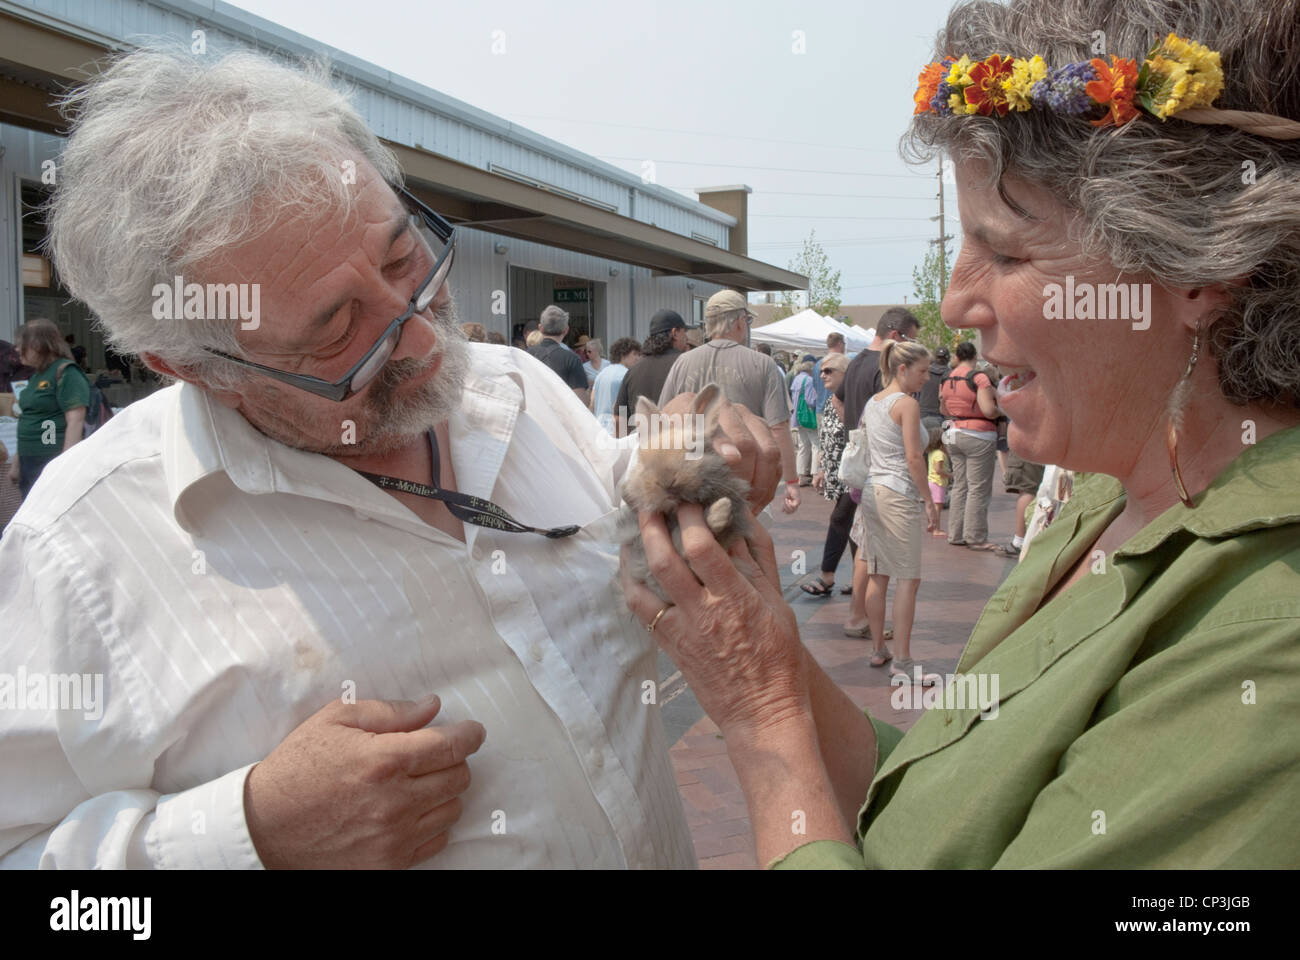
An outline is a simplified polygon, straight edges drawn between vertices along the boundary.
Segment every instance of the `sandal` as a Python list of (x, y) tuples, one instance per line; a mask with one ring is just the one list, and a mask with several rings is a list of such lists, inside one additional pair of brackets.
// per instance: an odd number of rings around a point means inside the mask
[(985, 540), (987, 541), (966, 544), (969, 549), (980, 552), (999, 552), (1000, 546), (994, 542)]
[(819, 579), (810, 583), (801, 584), (801, 590), (808, 595), (815, 597), (826, 597), (832, 595), (834, 591), (834, 582), (827, 584), (823, 581)]
[(949, 545), (960, 546), (968, 546), (967, 542), (963, 540), (948, 540)]
[(887, 646), (883, 646), (873, 653), (869, 660), (870, 667), (882, 667), (894, 658)]
[(934, 686), (939, 678), (934, 674), (927, 674), (922, 664), (912, 658), (904, 659), (899, 658), (894, 660), (890, 671), (891, 677), (896, 675), (904, 678), (907, 683), (912, 683), (916, 680), (914, 675), (917, 669), (920, 668), (921, 678), (920, 686)]
[(1009, 558), (1019, 558), (1021, 554), (1021, 550), (1012, 544), (1000, 544), (996, 550), (1001, 556)]
[[(844, 632), (845, 636), (867, 639), (871, 639), (871, 636), (869, 624), (864, 624), (862, 627), (856, 628), (845, 627)], [(894, 634), (892, 628), (885, 628), (883, 638), (885, 642), (893, 639)]]

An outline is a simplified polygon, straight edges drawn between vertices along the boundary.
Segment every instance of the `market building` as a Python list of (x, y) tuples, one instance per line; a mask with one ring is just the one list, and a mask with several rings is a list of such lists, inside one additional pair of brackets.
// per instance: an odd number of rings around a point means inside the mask
[(85, 347), (92, 371), (106, 366), (105, 347), (86, 306), (71, 300), (41, 249), (46, 234), (40, 208), (55, 181), (65, 125), (52, 103), (55, 96), (93, 71), (93, 63), (145, 36), (166, 36), (210, 56), (241, 46), (288, 58), (327, 56), (371, 129), (397, 154), (412, 191), (458, 226), (456, 265), (450, 279), (463, 321), (476, 321), (510, 339), (519, 335), (553, 301), (570, 312), (572, 336), (586, 333), (607, 343), (621, 336), (645, 337), (652, 313), (667, 307), (699, 322), (707, 297), (725, 287), (747, 292), (806, 288), (805, 277), (747, 256), (747, 186), (700, 189), (697, 202), (625, 171), (225, 3), (202, 4), (185, 0), (26, 0), (0, 3), (0, 336), (8, 341), (25, 318), (48, 317)]

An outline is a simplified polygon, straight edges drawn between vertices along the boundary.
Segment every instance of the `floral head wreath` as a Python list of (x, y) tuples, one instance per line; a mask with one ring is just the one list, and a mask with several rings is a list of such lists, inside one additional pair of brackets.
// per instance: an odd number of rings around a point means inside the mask
[(994, 54), (981, 61), (950, 57), (924, 66), (918, 78), (914, 115), (933, 113), (941, 116), (996, 115), (1039, 109), (1089, 119), (1095, 127), (1121, 126), (1133, 120), (1140, 111), (1164, 121), (1171, 117), (1196, 123), (1230, 125), (1257, 135), (1283, 140), (1300, 139), (1300, 122), (1267, 114), (1211, 108), (1225, 85), (1218, 52), (1171, 34), (1155, 45), (1140, 65), (1134, 60), (1111, 56), (1109, 64), (1100, 58), (1050, 69), (1039, 55), (1025, 60)]

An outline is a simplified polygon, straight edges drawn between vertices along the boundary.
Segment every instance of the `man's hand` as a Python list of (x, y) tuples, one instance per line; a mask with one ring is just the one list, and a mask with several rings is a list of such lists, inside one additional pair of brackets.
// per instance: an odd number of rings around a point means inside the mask
[(422, 702), (366, 700), (349, 706), (334, 700), (294, 729), (268, 757), (251, 770), (245, 783), (244, 806), (249, 832), (262, 863), (269, 869), (405, 868), (423, 861), (446, 847), (449, 827), (462, 815), (460, 796), (471, 783), (466, 759), (484, 743), (485, 729), (478, 722), (466, 721), (449, 726), (425, 728), (441, 709), (438, 697)]
[(785, 486), (785, 495), (782, 506), (783, 512), (790, 514), (794, 513), (800, 505), (801, 499), (798, 482), (791, 483), (787, 482)]
[[(773, 499), (781, 471), (781, 456), (768, 425), (742, 405), (734, 404), (724, 400), (721, 405), (719, 416), (720, 433), (714, 438), (713, 447), (730, 466), (733, 472), (749, 484), (748, 503), (752, 512), (757, 514)], [(663, 414), (689, 414), (695, 393), (677, 395), (661, 410)]]
[(813, 489), (818, 492), (822, 492), (825, 487), (825, 473), (822, 471), (818, 471), (813, 478), (812, 483)]

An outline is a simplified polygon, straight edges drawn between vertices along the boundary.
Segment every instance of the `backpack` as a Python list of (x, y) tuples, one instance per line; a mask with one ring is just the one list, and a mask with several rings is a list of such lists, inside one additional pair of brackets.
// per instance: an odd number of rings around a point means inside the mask
[[(88, 382), (90, 396), (83, 428), (83, 439), (89, 436), (105, 423), (113, 415), (113, 411), (99, 388)], [(55, 385), (56, 391), (61, 378), (69, 366), (75, 365), (75, 361), (68, 360), (61, 366), (56, 374)]]
[[(979, 408), (977, 399), (978, 389), (974, 377), (982, 372), (992, 384), (992, 377), (977, 368), (972, 368), (965, 376), (949, 376), (940, 381), (940, 397), (946, 401), (944, 405), (947, 410), (946, 419), (973, 419), (988, 420)], [(964, 414), (953, 410), (951, 400), (955, 399), (956, 389), (947, 392), (945, 397), (944, 385), (950, 383), (965, 382), (972, 393), (968, 402), (969, 411)]]

